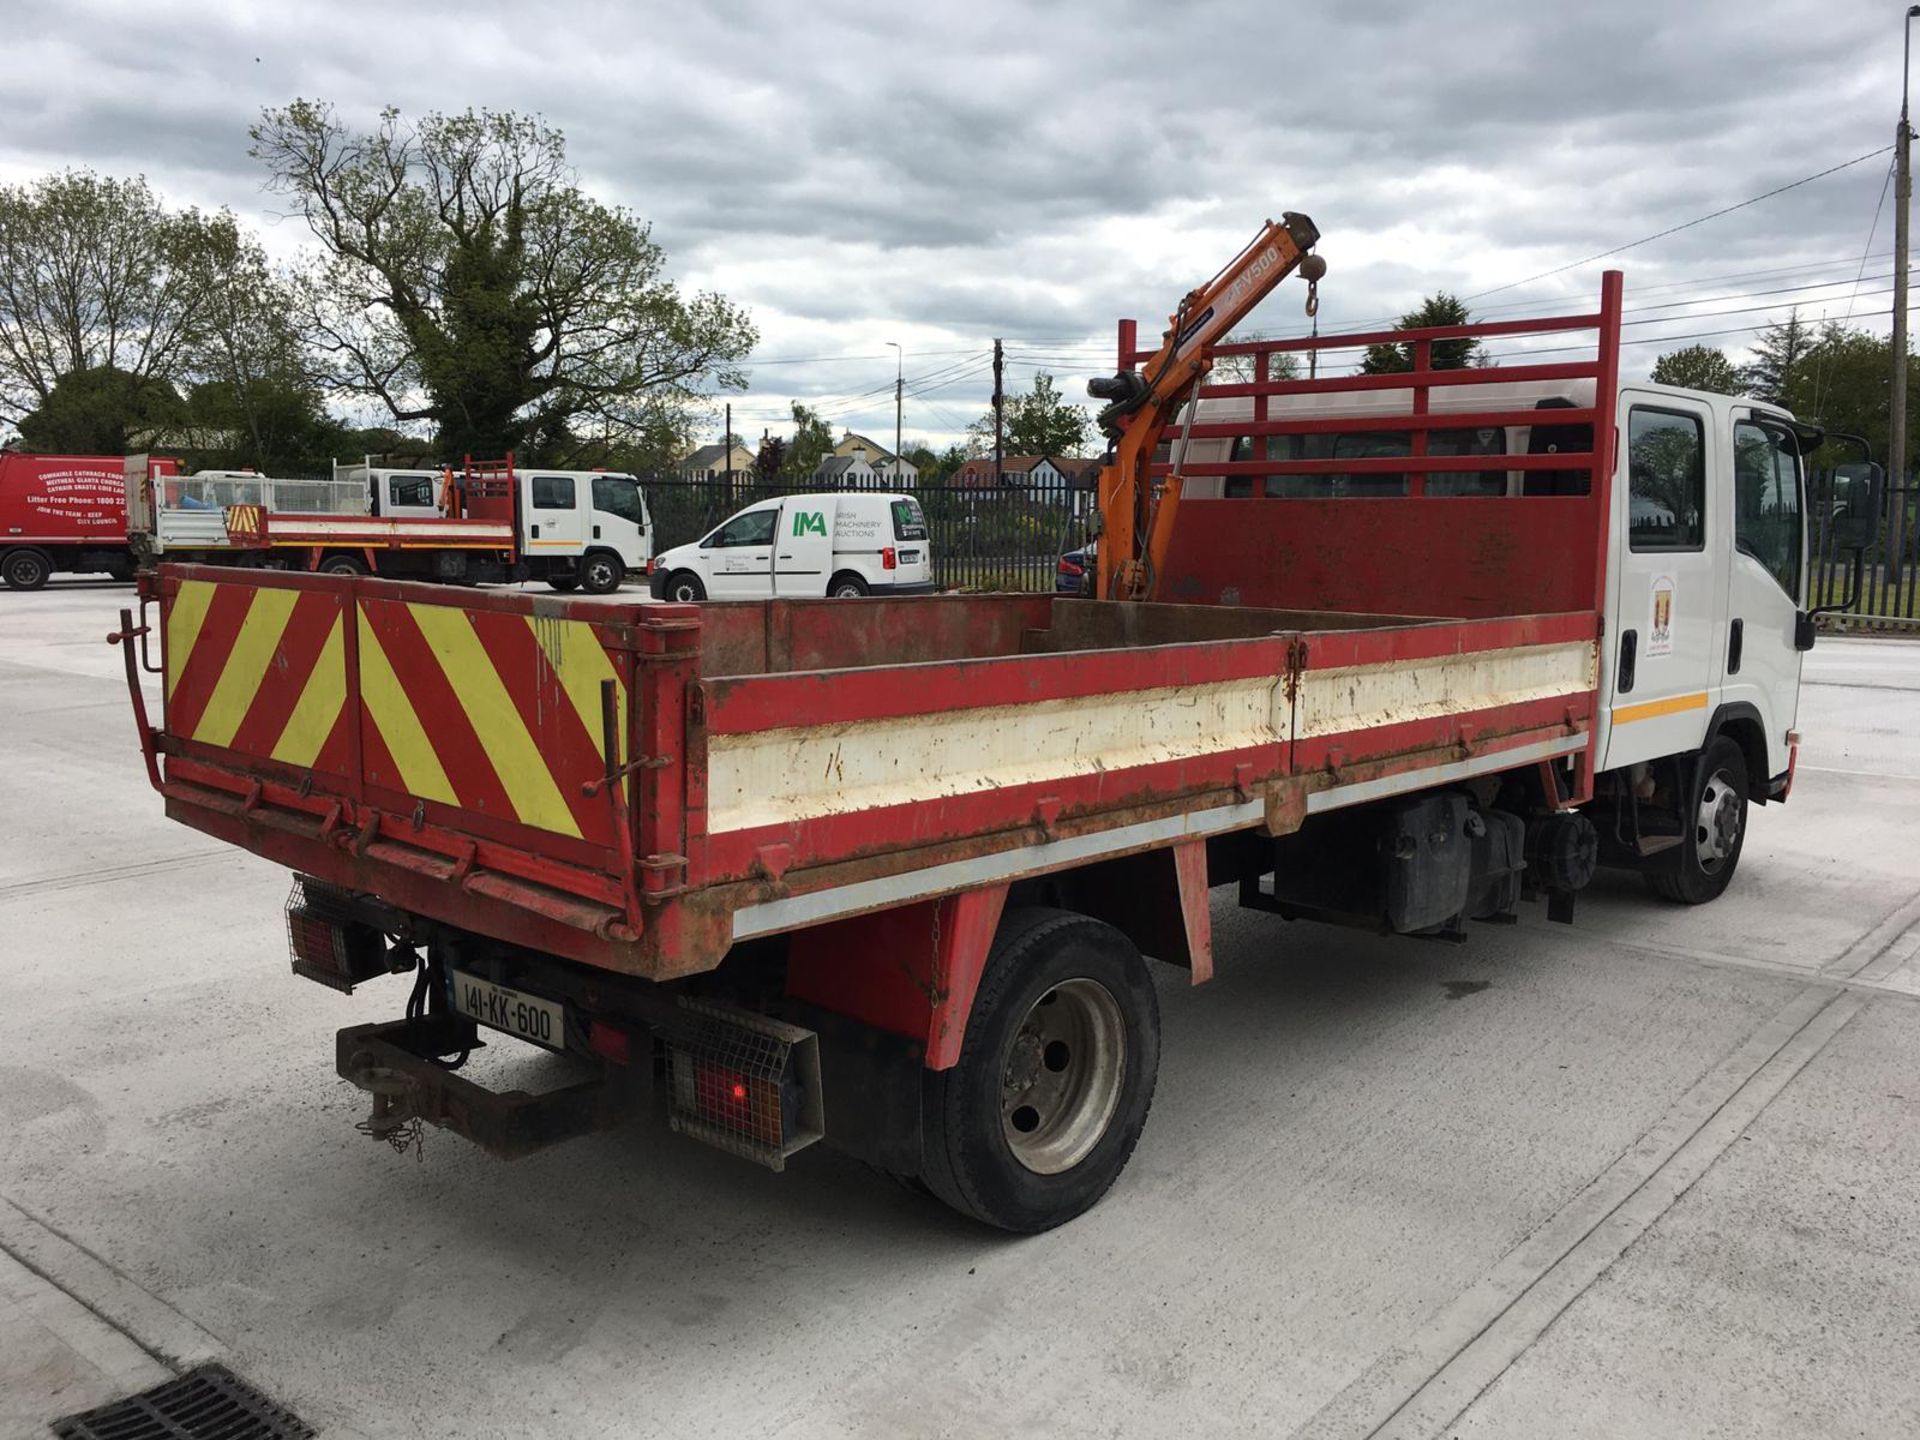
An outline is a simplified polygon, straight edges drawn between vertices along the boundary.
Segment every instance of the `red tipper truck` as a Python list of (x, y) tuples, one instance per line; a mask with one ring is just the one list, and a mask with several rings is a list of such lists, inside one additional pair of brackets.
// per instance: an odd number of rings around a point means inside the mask
[[(38, 590), (53, 573), (106, 573), (120, 579), (131, 579), (135, 567), (129, 546), (122, 457), (69, 456), (0, 452), (0, 582), (15, 590)], [(151, 472), (157, 476), (178, 473), (176, 462), (155, 458)]]
[[(1771, 407), (1619, 384), (1619, 276), (1591, 314), (1386, 337), (1415, 356), (1394, 421), (1339, 413), (1378, 377), (1266, 380), (1282, 342), (1226, 348), (1254, 355), (1253, 381), (1204, 389), (1189, 442), (1344, 434), (1417, 437), (1359, 459), (1190, 459), (1161, 583), (1206, 603), (1013, 595), (675, 605), (461, 592), (376, 579), (163, 566), (120, 634), (138, 708), (137, 653), (159, 639), (165, 720), (141, 731), (150, 776), (173, 818), (296, 870), (286, 918), (294, 971), (342, 991), (393, 972), (413, 977), (405, 1017), (339, 1032), (337, 1072), (372, 1095), (371, 1132), (402, 1141), (424, 1120), (512, 1156), (657, 1106), (680, 1131), (774, 1167), (821, 1138), (1000, 1228), (1033, 1232), (1072, 1218), (1109, 1189), (1141, 1135), (1156, 1080), (1159, 1018), (1145, 955), (1211, 979), (1210, 889), (1232, 884), (1249, 907), (1409, 934), (1453, 937), (1538, 895), (1563, 919), (1598, 862), (1641, 867), (1666, 895), (1703, 901), (1732, 876), (1750, 803), (1787, 797), (1805, 574), (1800, 452), (1812, 436)], [(1723, 664), (1740, 446), (1765, 463), (1765, 577), (1780, 599), (1745, 609), (1745, 663)], [(485, 1036), (505, 1034), (579, 1058), (579, 1081), (542, 1094), (485, 1090), (456, 1068)], [(1431, 370), (1432, 338), (1586, 331), (1585, 358), (1486, 370)], [(1524, 385), (1585, 386), (1586, 400), (1538, 409), (1513, 397)], [(1479, 386), (1502, 398), (1490, 408), (1426, 403)], [(1652, 478), (1629, 485), (1620, 435)], [(1662, 556), (1659, 576), (1635, 579), (1634, 553)], [(1629, 503), (1654, 487), (1665, 519)]]

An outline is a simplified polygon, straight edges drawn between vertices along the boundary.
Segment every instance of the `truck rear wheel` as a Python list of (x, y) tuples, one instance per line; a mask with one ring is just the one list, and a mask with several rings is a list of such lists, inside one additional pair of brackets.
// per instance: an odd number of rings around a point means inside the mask
[(19, 591), (37, 590), (45, 585), (52, 571), (51, 561), (45, 552), (28, 547), (7, 551), (0, 559), (0, 579), (8, 588)]
[(580, 581), (578, 576), (573, 573), (563, 575), (551, 575), (545, 580), (549, 587), (558, 592), (565, 593), (571, 592), (578, 588)]
[(1688, 904), (1703, 904), (1720, 896), (1731, 882), (1743, 847), (1747, 824), (1749, 783), (1744, 756), (1733, 740), (1720, 736), (1698, 756), (1691, 770), (1690, 790), (1681, 803), (1682, 843), (1651, 858), (1643, 872), (1648, 888), (1665, 899)]
[(349, 575), (365, 575), (369, 573), (366, 564), (358, 557), (347, 554), (337, 554), (326, 557), (318, 567), (322, 573)]
[(1048, 1230), (1085, 1212), (1110, 1188), (1134, 1150), (1151, 1105), (1159, 1053), (1158, 1003), (1145, 963), (1133, 945), (1111, 926), (1068, 912), (1033, 906), (1009, 912), (996, 935), (971, 1012), (961, 1058), (951, 1070), (926, 1073), (922, 1180), (931, 1193), (954, 1208), (995, 1227), (1024, 1234)]
[(618, 590), (625, 577), (625, 567), (615, 555), (605, 551), (594, 551), (586, 555), (579, 564), (578, 573), (581, 588), (587, 593), (597, 595), (610, 594)]

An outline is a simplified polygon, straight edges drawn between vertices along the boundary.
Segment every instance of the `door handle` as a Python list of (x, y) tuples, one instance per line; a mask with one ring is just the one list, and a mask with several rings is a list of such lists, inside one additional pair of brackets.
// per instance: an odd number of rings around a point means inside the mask
[(594, 524), (591, 531), (592, 538), (597, 539), (601, 538), (601, 528), (598, 524)]
[(783, 552), (779, 554), (778, 558), (783, 559), (788, 559), (792, 558), (791, 553)]
[(1637, 650), (1637, 632), (1631, 628), (1622, 632), (1620, 646), (1619, 663), (1616, 693), (1629, 693), (1634, 687)]
[(1730, 623), (1727, 661), (1726, 668), (1728, 674), (1736, 674), (1740, 671), (1743, 653), (1743, 618), (1735, 617)]
[(537, 523), (531, 526), (531, 538), (536, 539), (540, 538), (540, 527)]

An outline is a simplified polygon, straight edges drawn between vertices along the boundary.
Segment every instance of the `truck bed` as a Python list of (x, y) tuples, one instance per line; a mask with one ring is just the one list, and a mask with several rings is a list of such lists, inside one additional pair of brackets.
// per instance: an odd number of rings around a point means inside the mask
[(143, 604), (158, 602), (165, 718), (148, 736), (154, 776), (173, 818), (306, 873), (506, 942), (657, 980), (710, 970), (736, 941), (1233, 830), (1286, 834), (1310, 812), (1591, 751), (1599, 623), (1593, 611), (1473, 619), (1101, 601), (1022, 595), (673, 605), (465, 591), (375, 579), (167, 565), (143, 582)]

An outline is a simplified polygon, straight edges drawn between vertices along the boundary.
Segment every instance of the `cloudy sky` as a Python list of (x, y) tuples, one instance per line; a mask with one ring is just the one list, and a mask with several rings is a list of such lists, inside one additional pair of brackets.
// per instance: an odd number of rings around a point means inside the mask
[[(10, 61), (1, 72), (0, 178), (24, 179), (64, 165), (146, 175), (173, 202), (228, 207), (257, 224), (274, 253), (291, 257), (306, 235), (264, 191), (245, 133), (258, 111), (298, 96), (332, 101), (349, 117), (483, 106), (539, 112), (562, 128), (587, 188), (648, 218), (685, 286), (718, 289), (751, 309), (762, 337), (748, 394), (734, 397), (735, 428), (753, 437), (784, 420), (792, 396), (877, 437), (892, 430), (893, 341), (905, 349), (907, 435), (949, 439), (986, 406), (991, 339), (1008, 344), (1010, 389), (1047, 368), (1071, 391), (1110, 364), (1115, 319), (1130, 314), (1158, 326), (1182, 292), (1217, 269), (1268, 215), (1303, 210), (1324, 232), (1323, 330), (1376, 323), (1447, 287), (1491, 315), (1583, 307), (1597, 292), (1599, 263), (1532, 278), (1888, 146), (1899, 106), (1901, 5), (1871, 0), (1614, 0), (1609, 5), (1471, 0), (1293, 6), (1270, 0), (925, 5), (849, 0), (519, 4), (68, 0), (56, 6), (3, 0)], [(1885, 317), (1892, 197), (1868, 243), (1889, 160), (1883, 155), (1611, 259), (1628, 273), (1628, 374), (1695, 334), (1736, 351), (1793, 303), (1808, 317)], [(1268, 300), (1248, 329), (1292, 333), (1302, 324), (1297, 280)]]

